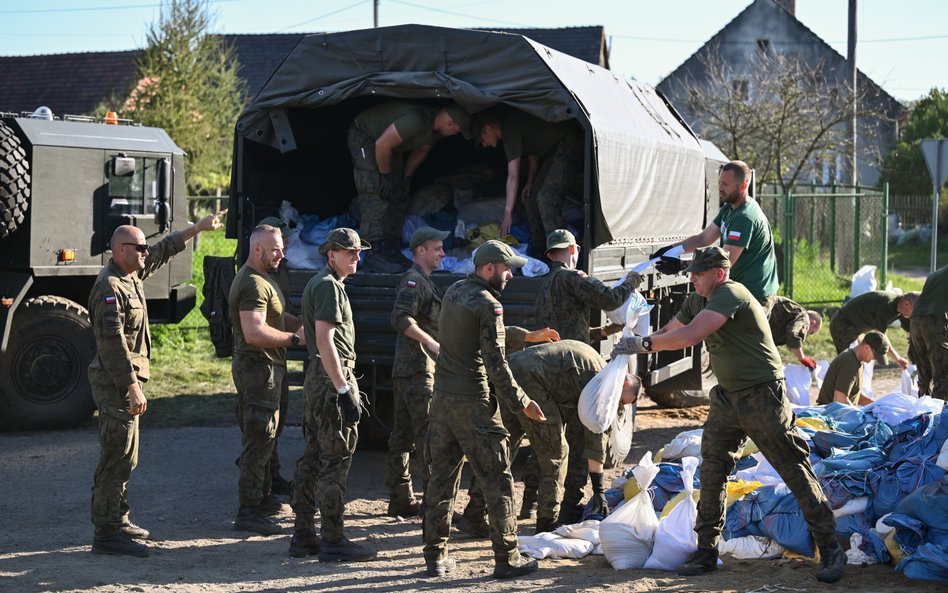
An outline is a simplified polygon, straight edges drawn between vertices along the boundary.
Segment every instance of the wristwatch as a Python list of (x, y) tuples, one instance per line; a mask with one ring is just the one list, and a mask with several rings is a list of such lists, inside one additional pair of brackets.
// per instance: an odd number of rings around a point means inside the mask
[(642, 345), (645, 350), (650, 351), (652, 350), (652, 341), (650, 336), (646, 336), (642, 338)]
[(294, 333), (291, 338), (291, 342), (293, 346), (297, 346), (300, 342), (300, 337), (299, 335)]

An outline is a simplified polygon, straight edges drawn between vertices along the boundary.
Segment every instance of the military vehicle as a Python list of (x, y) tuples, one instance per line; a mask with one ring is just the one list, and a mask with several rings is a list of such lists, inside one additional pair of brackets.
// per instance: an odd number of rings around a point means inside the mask
[[(452, 99), (473, 113), (495, 106), (517, 109), (549, 122), (569, 121), (582, 129), (585, 137), (584, 186), (577, 198), (584, 272), (609, 283), (635, 264), (645, 261), (653, 249), (701, 231), (717, 210), (717, 174), (726, 157), (712, 145), (700, 142), (658, 90), (513, 34), (412, 25), (307, 36), (290, 52), (242, 114), (236, 126), (228, 236), (238, 239), (239, 260), (247, 256), (249, 233), (260, 218), (277, 214), (283, 200), (302, 213), (326, 217), (348, 212), (356, 192), (345, 132), (357, 114), (380, 101), (399, 97), (439, 106)], [(371, 439), (384, 437), (395, 335), (390, 320), (397, 275), (358, 273), (346, 280), (356, 322), (358, 376), (374, 407), (373, 422), (363, 424)], [(701, 389), (701, 347), (639, 357), (638, 368), (651, 398), (677, 407), (707, 400)], [(502, 151), (483, 149), (459, 135), (436, 142), (412, 181), (413, 190), (445, 173), (479, 162), (500, 170), (501, 197), (505, 167)], [(642, 292), (653, 305), (652, 328), (667, 323), (691, 288), (685, 275), (662, 275), (649, 270)], [(517, 276), (502, 293), (506, 323), (536, 328), (534, 296), (541, 279)], [(290, 299), (296, 304), (313, 270), (292, 270)], [(435, 274), (444, 287), (461, 277), (456, 274)], [(607, 340), (600, 348), (608, 356), (613, 343)], [(594, 323), (603, 313), (592, 311)]]
[[(159, 128), (99, 123), (84, 117), (54, 118), (46, 107), (31, 114), (0, 113), (0, 338), (0, 429), (24, 430), (73, 426), (89, 417), (95, 409), (86, 373), (96, 348), (86, 304), (95, 278), (110, 258), (109, 240), (116, 226), (129, 223), (141, 228), (149, 242), (157, 241), (162, 234), (188, 224), (182, 150)], [(194, 307), (196, 291), (188, 282), (192, 276), (190, 249), (145, 282), (151, 323), (177, 323)]]

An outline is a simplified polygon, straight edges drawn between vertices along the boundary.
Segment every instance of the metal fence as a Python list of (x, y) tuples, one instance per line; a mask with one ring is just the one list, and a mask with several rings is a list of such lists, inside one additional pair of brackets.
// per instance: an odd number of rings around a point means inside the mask
[(774, 236), (782, 293), (802, 304), (812, 306), (828, 305), (842, 302), (848, 296), (852, 274), (864, 265), (876, 265), (881, 287), (888, 281), (886, 268), (889, 203), (888, 189), (815, 185), (809, 187), (807, 192), (791, 191), (785, 194), (759, 193), (758, 199), (770, 221)]
[(190, 195), (186, 197), (189, 215), (192, 220), (198, 220), (198, 212), (216, 212), (228, 207), (229, 197), (225, 195), (217, 196), (204, 196)]

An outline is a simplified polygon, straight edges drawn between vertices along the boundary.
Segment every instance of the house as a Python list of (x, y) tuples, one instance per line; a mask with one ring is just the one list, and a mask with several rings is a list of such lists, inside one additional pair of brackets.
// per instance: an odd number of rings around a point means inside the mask
[[(136, 63), (140, 50), (77, 53), (7, 57), (0, 57), (0, 112), (31, 112), (44, 104), (58, 116), (65, 114), (80, 115), (92, 114), (100, 102), (112, 100), (122, 101), (136, 82)], [(249, 97), (253, 97), (263, 86), (271, 74), (290, 51), (307, 34), (301, 33), (281, 34), (227, 34), (222, 37), (233, 46), (240, 66), (238, 72), (245, 82)], [(549, 29), (505, 29), (504, 32), (526, 36), (542, 44), (580, 59), (608, 68), (608, 54), (604, 30), (600, 25)]]
[[(701, 134), (705, 123), (689, 111), (689, 95), (696, 82), (706, 84), (711, 80), (706, 64), (713, 57), (727, 64), (733, 74), (730, 80), (718, 80), (714, 83), (729, 85), (728, 91), (745, 96), (753, 95), (754, 89), (747, 86), (755, 59), (760, 53), (773, 52), (799, 60), (815, 69), (822, 68), (827, 81), (838, 81), (839, 86), (845, 88), (852, 85), (844, 83), (849, 79), (847, 60), (795, 17), (795, 0), (754, 0), (748, 7), (727, 24), (696, 52), (658, 84), (658, 88), (676, 107), (691, 127)], [(899, 120), (907, 113), (906, 107), (862, 73), (857, 72), (857, 84), (864, 99), (859, 111), (873, 113), (858, 120), (859, 139), (857, 156), (858, 182), (863, 186), (873, 186), (879, 181), (881, 160), (897, 142)], [(804, 174), (796, 181), (799, 186), (815, 181), (818, 185), (835, 181), (847, 184), (852, 179), (850, 159), (838, 152), (834, 155), (822, 155), (809, 163)]]

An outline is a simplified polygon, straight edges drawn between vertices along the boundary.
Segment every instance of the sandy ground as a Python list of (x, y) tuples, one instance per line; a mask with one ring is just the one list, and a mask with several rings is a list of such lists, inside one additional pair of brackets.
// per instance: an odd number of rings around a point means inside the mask
[[(483, 593), (514, 591), (807, 591), (838, 590), (893, 593), (940, 590), (937, 585), (905, 579), (889, 566), (849, 567), (845, 580), (829, 587), (813, 579), (814, 565), (785, 561), (727, 561), (722, 569), (706, 577), (688, 578), (657, 571), (638, 570), (614, 571), (600, 555), (579, 560), (544, 560), (538, 573), (512, 582), (491, 579), (492, 558), (487, 540), (452, 539), (451, 554), (460, 561), (458, 573), (435, 580), (423, 576), (419, 519), (402, 520), (385, 517), (384, 453), (372, 451), (356, 453), (349, 484), (348, 527), (352, 539), (367, 540), (380, 550), (378, 561), (357, 565), (322, 564), (315, 560), (290, 558), (287, 553), (292, 515), (280, 516), (287, 535), (270, 537), (246, 536), (231, 530), (236, 507), (238, 432), (234, 427), (149, 429), (146, 418), (143, 426), (140, 464), (132, 478), (129, 495), (133, 521), (153, 531), (152, 556), (146, 559), (90, 555), (92, 528), (89, 518), (90, 486), (98, 452), (95, 429), (0, 435), (0, 591), (7, 593), (50, 591), (140, 592), (333, 591), (423, 591), (448, 589)], [(644, 401), (638, 415), (632, 459), (638, 459), (645, 450), (657, 450), (680, 431), (699, 426), (707, 408), (663, 411)], [(279, 444), (285, 461), (291, 463), (302, 451), (301, 429), (289, 426)], [(533, 521), (522, 523), (521, 534), (533, 534)]]

